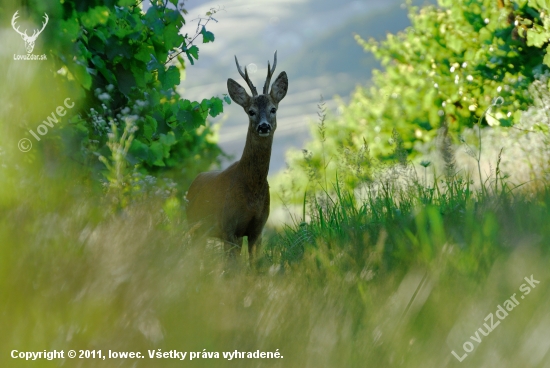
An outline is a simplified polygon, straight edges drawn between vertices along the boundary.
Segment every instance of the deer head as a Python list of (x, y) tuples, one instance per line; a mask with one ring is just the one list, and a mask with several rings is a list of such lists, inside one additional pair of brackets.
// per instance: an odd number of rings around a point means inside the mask
[(37, 38), (47, 25), (49, 19), (47, 14), (44, 15), (45, 21), (43, 24), (42, 29), (38, 30), (34, 30), (31, 36), (27, 35), (27, 29), (23, 32), (19, 31), (19, 27), (16, 28), (16, 20), (18, 17), (18, 11), (16, 11), (12, 18), (11, 24), (13, 28), (16, 32), (20, 34), (24, 41), (27, 53), (32, 53), (35, 45), (35, 42)]
[(249, 117), (249, 131), (253, 131), (261, 137), (268, 137), (273, 134), (277, 126), (276, 119), (276, 114), (279, 102), (285, 97), (288, 87), (288, 79), (285, 71), (281, 72), (271, 87), (271, 91), (268, 91), (272, 75), (275, 70), (277, 61), (277, 52), (274, 53), (274, 63), (272, 69), (268, 60), (268, 70), (266, 79), (263, 90), (263, 94), (259, 95), (256, 89), (249, 78), (246, 66), (243, 74), (235, 55), (236, 65), (240, 75), (244, 78), (252, 93), (250, 97), (245, 89), (238, 83), (229, 77), (227, 84), (229, 94), (232, 100), (243, 108)]

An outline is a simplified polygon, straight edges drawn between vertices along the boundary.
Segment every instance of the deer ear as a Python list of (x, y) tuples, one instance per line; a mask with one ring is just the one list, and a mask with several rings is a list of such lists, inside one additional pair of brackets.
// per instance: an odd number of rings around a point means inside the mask
[(227, 86), (229, 94), (232, 100), (239, 105), (243, 107), (248, 105), (251, 97), (247, 93), (245, 89), (237, 82), (230, 78), (227, 81)]
[(272, 85), (270, 93), (270, 95), (274, 101), (278, 104), (286, 95), (288, 88), (288, 80), (286, 72), (282, 71), (279, 75), (275, 81)]

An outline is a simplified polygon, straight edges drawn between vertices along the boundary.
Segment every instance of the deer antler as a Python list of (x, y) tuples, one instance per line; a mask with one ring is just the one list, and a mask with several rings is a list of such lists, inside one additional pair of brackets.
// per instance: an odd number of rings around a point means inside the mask
[(19, 27), (16, 28), (16, 20), (18, 17), (18, 11), (16, 11), (12, 18), (11, 24), (13, 29), (22, 36), (24, 37), (28, 37), (28, 35), (26, 33), (27, 30), (26, 29), (24, 33), (20, 31), (19, 32)]
[(43, 26), (41, 30), (40, 31), (36, 30), (35, 29), (33, 33), (31, 36), (27, 35), (27, 29), (23, 32), (19, 31), (19, 26), (16, 27), (16, 20), (19, 16), (17, 10), (12, 18), (11, 24), (14, 30), (18, 33), (26, 40), (33, 40), (37, 38), (40, 33), (44, 30), (49, 20), (48, 14), (44, 13), (45, 23), (43, 21)]
[(263, 94), (268, 94), (269, 92), (269, 87), (272, 75), (275, 70), (277, 62), (277, 51), (275, 51), (274, 58), (274, 63), (272, 69), (268, 60), (268, 72), (266, 80), (264, 86), (263, 90)]
[(35, 30), (32, 35), (31, 38), (37, 38), (40, 33), (44, 30), (49, 20), (49, 18), (47, 14), (45, 12), (44, 16), (45, 20), (45, 24), (43, 21), (43, 26), (41, 30), (39, 31)]
[(241, 69), (236, 56), (235, 55), (235, 60), (239, 73), (243, 78), (246, 82), (250, 89), (253, 95), (253, 97), (258, 96), (257, 90), (255, 86), (253, 84), (248, 75), (246, 65), (245, 68), (245, 73), (243, 73)]

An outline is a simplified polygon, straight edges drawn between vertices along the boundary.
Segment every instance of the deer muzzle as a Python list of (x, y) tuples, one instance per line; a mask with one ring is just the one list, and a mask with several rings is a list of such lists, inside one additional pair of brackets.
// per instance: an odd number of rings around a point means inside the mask
[(270, 135), (272, 128), (270, 124), (266, 122), (262, 122), (258, 125), (257, 130), (257, 131), (260, 137), (266, 137)]

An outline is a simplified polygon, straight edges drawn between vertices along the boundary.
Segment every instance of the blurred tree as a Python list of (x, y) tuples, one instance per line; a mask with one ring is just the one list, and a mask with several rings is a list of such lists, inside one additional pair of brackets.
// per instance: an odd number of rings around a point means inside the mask
[[(516, 111), (525, 110), (531, 101), (526, 88), (538, 77), (549, 69), (542, 63), (546, 52), (540, 48), (526, 42), (525, 37), (518, 36), (515, 21), (529, 14), (540, 18), (540, 14), (526, 4), (489, 0), (473, 0), (458, 2), (439, 0), (439, 7), (432, 6), (420, 9), (411, 6), (410, 13), (412, 26), (396, 36), (390, 35), (382, 44), (372, 40), (366, 42), (357, 36), (358, 41), (381, 60), (386, 70), (375, 73), (374, 80), (375, 87), (368, 91), (359, 90), (356, 97), (372, 100), (362, 106), (376, 106), (365, 110), (362, 116), (366, 123), (378, 126), (380, 141), (385, 144), (395, 126), (407, 143), (407, 148), (411, 150), (415, 141), (428, 141), (434, 137), (435, 131), (444, 120), (451, 130), (456, 132), (474, 123), (499, 95), (505, 102), (498, 111), (493, 111), (484, 122), (490, 125), (511, 126), (520, 114), (512, 115)], [(384, 155), (390, 151), (376, 145), (375, 149)], [(356, 108), (352, 113), (360, 113)]]
[[(512, 126), (532, 102), (528, 90), (529, 84), (549, 71), (550, 2), (546, 0), (469, 0), (461, 1), (439, 0), (437, 6), (430, 5), (420, 8), (408, 3), (411, 26), (395, 35), (389, 34), (384, 41), (356, 39), (366, 50), (373, 53), (383, 66), (383, 71), (374, 71), (371, 87), (357, 87), (349, 104), (340, 106), (341, 115), (326, 121), (325, 141), (315, 140), (308, 145), (307, 165), (322, 170), (322, 155), (336, 157), (341, 155), (342, 148), (365, 149), (365, 144), (374, 156), (384, 159), (394, 159), (394, 130), (399, 134), (406, 150), (414, 155), (414, 144), (429, 142), (436, 136), (438, 128), (445, 124), (451, 134), (460, 132), (464, 128), (474, 125), (487, 109), (492, 108), (483, 119), (483, 125)], [(293, 168), (303, 166), (305, 161), (300, 153), (295, 153)], [(330, 168), (337, 169), (339, 160), (333, 160)], [(503, 103), (491, 107), (497, 99)]]
[(415, 141), (430, 141), (444, 120), (452, 132), (459, 132), (462, 128), (473, 125), (498, 96), (506, 102), (484, 120), (485, 124), (511, 126), (519, 117), (515, 112), (525, 109), (532, 102), (526, 88), (539, 76), (548, 71), (548, 67), (542, 62), (547, 51), (529, 41), (517, 31), (517, 19), (531, 18), (534, 22), (541, 21), (541, 13), (524, 2), (508, 2), (493, 0), (468, 0), (459, 2), (440, 0), (439, 7), (410, 8), (411, 27), (396, 35), (390, 35), (382, 43), (374, 40), (365, 41), (358, 36), (357, 41), (380, 60), (386, 70), (374, 72), (373, 85), (370, 89), (358, 88), (350, 104), (345, 109), (341, 120), (355, 132), (369, 131), (374, 134), (364, 135), (376, 155), (389, 156), (392, 148), (387, 144), (395, 127), (402, 137), (408, 150), (412, 150)]

